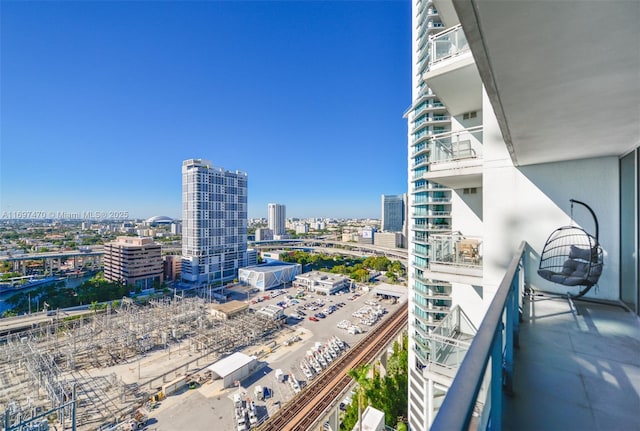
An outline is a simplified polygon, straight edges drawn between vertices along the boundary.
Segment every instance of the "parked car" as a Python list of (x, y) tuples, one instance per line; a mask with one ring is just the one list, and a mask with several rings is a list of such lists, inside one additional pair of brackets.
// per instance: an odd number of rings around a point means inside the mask
[(317, 322), (320, 320), (314, 316), (310, 316), (309, 319), (309, 320)]

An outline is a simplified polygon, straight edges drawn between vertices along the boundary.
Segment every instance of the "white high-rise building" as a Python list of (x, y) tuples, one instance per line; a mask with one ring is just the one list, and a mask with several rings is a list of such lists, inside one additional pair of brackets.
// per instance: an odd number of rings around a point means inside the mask
[(273, 236), (280, 236), (286, 234), (286, 209), (285, 205), (274, 203), (268, 203), (268, 226), (273, 232)]
[(200, 286), (220, 287), (223, 283), (237, 278), (238, 269), (247, 265), (247, 174), (240, 171), (230, 171), (213, 166), (211, 162), (203, 159), (190, 159), (183, 162), (182, 169), (182, 280)]
[[(597, 287), (584, 295), (591, 300), (622, 301), (638, 314), (640, 295), (638, 255), (638, 187), (640, 127), (638, 120), (640, 55), (624, 50), (625, 41), (638, 39), (638, 2), (591, 2), (588, 6), (567, 2), (543, 3), (534, 1), (504, 2), (455, 0), (412, 0), (412, 104), (405, 115), (408, 120), (409, 213), (409, 426), (412, 431), (429, 429), (478, 330), (504, 279), (507, 267), (522, 244), (526, 245), (520, 275), (527, 288), (559, 295), (577, 295), (581, 287), (548, 282), (537, 271), (545, 241), (553, 230), (572, 222), (593, 233), (597, 230), (588, 211), (575, 208), (571, 222), (570, 198), (590, 204), (599, 220), (599, 242), (604, 251), (604, 268)], [(589, 119), (592, 99), (600, 106), (615, 106), (615, 122), (605, 127)], [(518, 423), (516, 418), (510, 428), (565, 429), (572, 426), (550, 422), (544, 426)], [(617, 23), (609, 36), (589, 36), (602, 21)], [(483, 412), (486, 396), (482, 391), (469, 411)], [(504, 374), (513, 369), (513, 363), (500, 363)], [(496, 327), (496, 339), (501, 341), (506, 328)], [(546, 335), (535, 335), (541, 343)], [(503, 375), (495, 376), (500, 385)], [(452, 410), (452, 416), (463, 414)]]

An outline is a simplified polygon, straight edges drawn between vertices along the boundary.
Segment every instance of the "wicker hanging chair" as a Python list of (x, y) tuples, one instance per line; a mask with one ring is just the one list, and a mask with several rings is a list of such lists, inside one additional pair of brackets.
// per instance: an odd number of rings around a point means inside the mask
[(591, 208), (583, 202), (571, 199), (571, 220), (573, 224), (573, 207), (574, 203), (582, 205), (587, 208), (594, 218), (595, 228), (595, 237), (583, 229), (572, 224), (558, 228), (548, 238), (541, 253), (538, 273), (542, 278), (555, 283), (567, 286), (584, 286), (577, 296), (578, 298), (588, 292), (599, 281), (603, 268), (603, 250), (598, 241), (599, 229), (597, 217)]

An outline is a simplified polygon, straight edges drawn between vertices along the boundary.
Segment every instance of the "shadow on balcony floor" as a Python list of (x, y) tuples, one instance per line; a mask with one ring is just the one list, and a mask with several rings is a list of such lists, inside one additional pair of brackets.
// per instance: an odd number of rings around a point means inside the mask
[(551, 296), (525, 297), (523, 316), (520, 333), (520, 348), (515, 351), (514, 395), (506, 400), (505, 406), (504, 428), (510, 430), (640, 430), (640, 321), (637, 316), (618, 307), (575, 301), (579, 315), (573, 314), (567, 299)]

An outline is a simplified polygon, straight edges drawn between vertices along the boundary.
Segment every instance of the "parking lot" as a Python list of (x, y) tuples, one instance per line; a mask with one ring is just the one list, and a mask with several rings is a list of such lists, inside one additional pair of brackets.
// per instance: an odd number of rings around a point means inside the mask
[[(157, 409), (153, 410), (147, 428), (151, 430), (174, 430), (178, 429), (201, 430), (215, 429), (226, 430), (238, 430), (233, 396), (239, 395), (243, 401), (248, 399), (253, 400), (258, 421), (262, 421), (291, 399), (299, 388), (303, 388), (309, 379), (314, 378), (315, 370), (307, 374), (301, 366), (303, 362), (313, 369), (311, 356), (322, 369), (321, 357), (328, 365), (349, 347), (360, 341), (365, 333), (379, 326), (400, 304), (387, 300), (379, 301), (372, 292), (345, 293), (327, 296), (309, 293), (296, 299), (297, 289), (287, 287), (280, 295), (258, 302), (256, 298), (263, 298), (270, 293), (251, 294), (237, 292), (245, 300), (254, 301), (250, 308), (257, 310), (266, 305), (275, 305), (284, 302), (287, 324), (274, 341), (266, 345), (250, 346), (242, 352), (257, 356), (264, 367), (239, 383), (238, 387), (223, 389), (220, 380), (207, 382), (203, 386), (171, 396), (162, 401)], [(256, 386), (267, 388), (265, 400), (258, 400), (254, 393)], [(336, 336), (345, 344), (343, 349), (337, 349)], [(349, 330), (353, 326), (359, 327), (360, 333), (355, 329)], [(375, 314), (380, 319), (375, 321)]]

